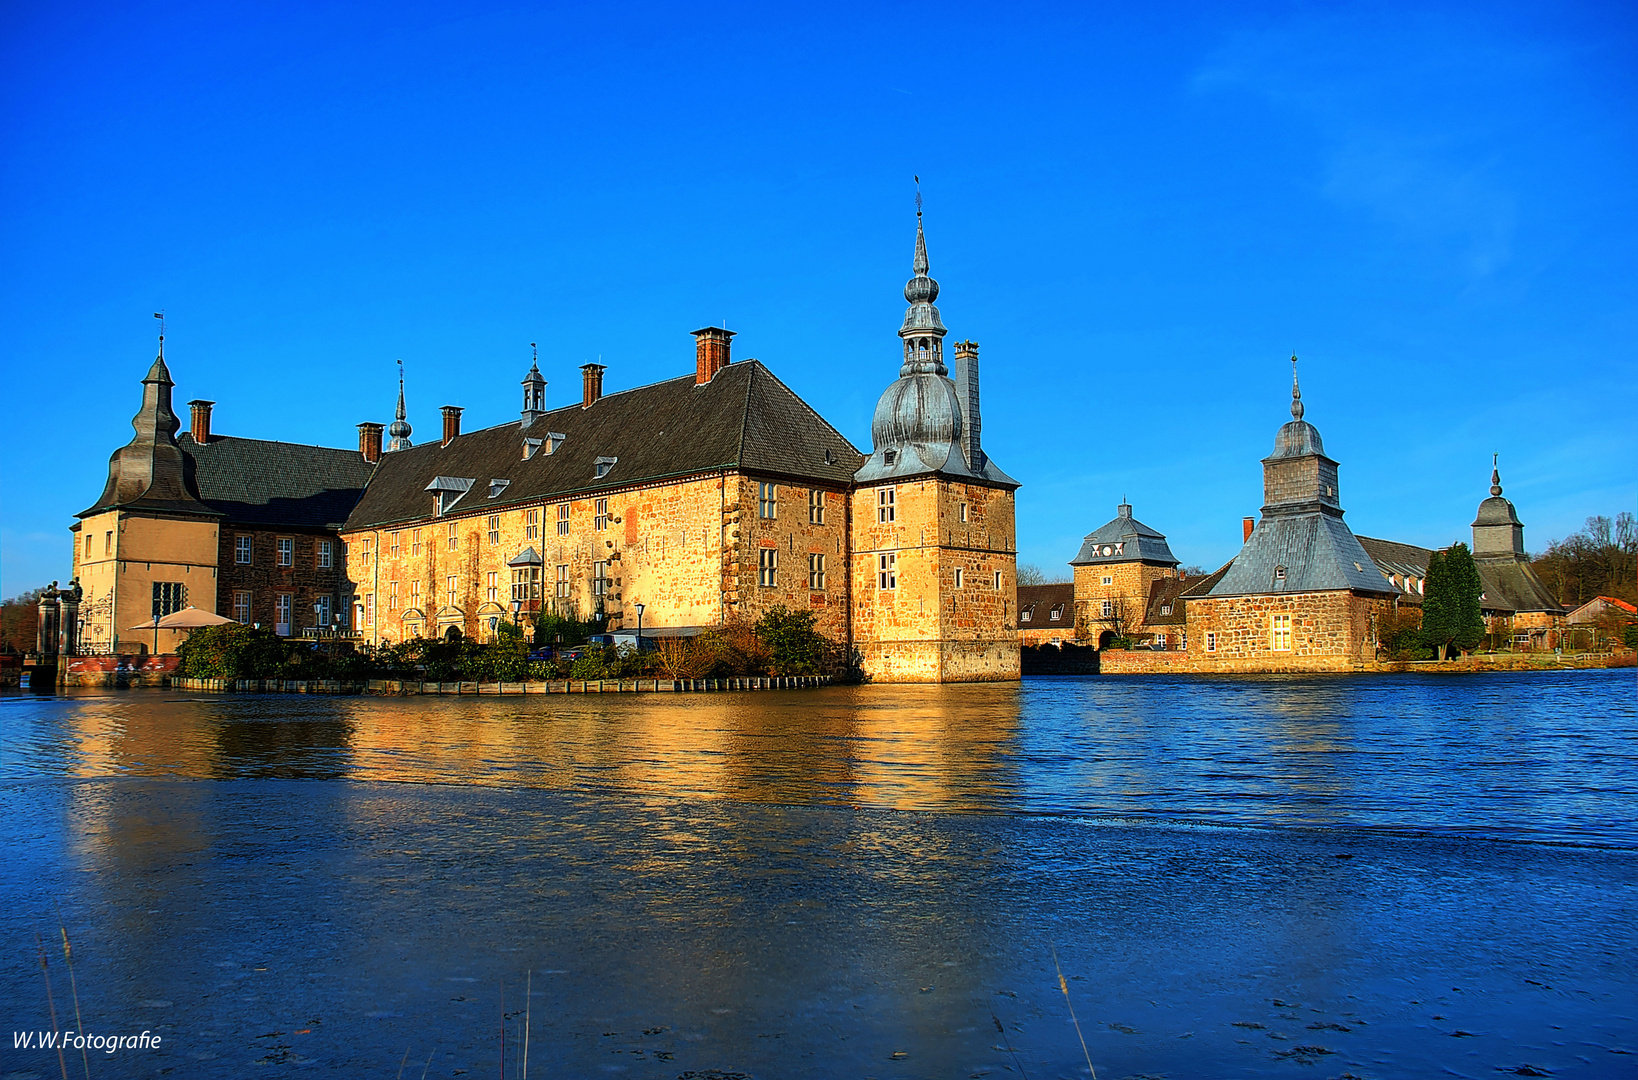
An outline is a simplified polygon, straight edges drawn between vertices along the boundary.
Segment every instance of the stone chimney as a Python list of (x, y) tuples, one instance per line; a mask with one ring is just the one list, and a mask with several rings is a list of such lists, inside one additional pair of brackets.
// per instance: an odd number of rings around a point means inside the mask
[(462, 407), (446, 405), (441, 407), (443, 426), (442, 445), (447, 446), (460, 435), (460, 427)]
[(206, 444), (210, 441), (212, 408), (215, 403), (208, 400), (196, 399), (189, 402), (191, 413), (191, 433), (193, 441), (197, 444)]
[(382, 453), (382, 439), (384, 428), (382, 424), (370, 422), (358, 424), (359, 438), (359, 450), (365, 461), (372, 464), (378, 462)]
[(716, 374), (730, 363), (730, 342), (735, 333), (722, 328), (708, 327), (692, 332), (696, 339), (696, 385), (707, 385)]
[(984, 469), (985, 457), (981, 447), (981, 426), (978, 343), (970, 340), (955, 343), (955, 368), (954, 381), (963, 423), (961, 445), (970, 469), (977, 473)]
[(583, 408), (588, 408), (603, 396), (603, 374), (606, 369), (605, 365), (591, 363), (582, 365), (583, 381)]
[(1242, 538), (1243, 542), (1248, 542), (1255, 528), (1255, 518), (1248, 516), (1243, 518), (1242, 523), (1243, 536)]

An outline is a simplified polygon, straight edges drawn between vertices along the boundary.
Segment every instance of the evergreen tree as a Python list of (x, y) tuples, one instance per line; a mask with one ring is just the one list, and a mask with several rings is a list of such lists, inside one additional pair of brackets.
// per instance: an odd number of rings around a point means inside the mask
[(1435, 659), (1446, 659), (1451, 649), (1470, 650), (1484, 638), (1484, 627), (1480, 613), (1481, 582), (1469, 549), (1465, 543), (1456, 543), (1446, 550), (1434, 552), (1430, 558), (1425, 579), (1422, 625), (1423, 641), (1435, 649)]
[(1423, 584), (1422, 636), (1424, 643), (1435, 650), (1434, 659), (1445, 659), (1445, 652), (1455, 635), (1456, 618), (1452, 609), (1452, 598), (1445, 551), (1436, 551), (1430, 556)]
[(1458, 541), (1446, 554), (1446, 572), (1451, 577), (1455, 633), (1451, 643), (1464, 652), (1471, 651), (1483, 640), (1486, 632), (1481, 612), (1482, 582), (1468, 546)]

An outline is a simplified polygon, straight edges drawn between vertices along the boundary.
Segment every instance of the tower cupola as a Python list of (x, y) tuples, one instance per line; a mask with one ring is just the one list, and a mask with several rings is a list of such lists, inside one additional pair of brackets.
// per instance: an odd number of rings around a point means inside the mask
[(536, 350), (531, 368), (522, 381), (523, 397), (521, 416), (521, 428), (529, 428), (545, 411), (545, 395), (547, 383), (538, 369), (538, 348), (535, 343), (531, 343), (531, 348)]
[(1498, 457), (1493, 455), (1493, 467), (1489, 497), (1481, 502), (1472, 529), (1473, 543), (1472, 550), (1475, 557), (1493, 555), (1523, 556), (1525, 552), (1522, 536), (1523, 526), (1511, 501), (1503, 497), (1503, 489), (1500, 482)]
[(392, 452), (412, 447), (411, 437), (412, 429), (406, 418), (403, 365), (399, 359), (399, 388), (395, 418), (388, 428), (389, 440), (386, 449)]

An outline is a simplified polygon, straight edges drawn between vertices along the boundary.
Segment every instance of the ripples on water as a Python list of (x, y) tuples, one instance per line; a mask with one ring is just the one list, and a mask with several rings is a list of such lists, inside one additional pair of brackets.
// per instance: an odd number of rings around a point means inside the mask
[(887, 686), (737, 694), (430, 698), (210, 697), (151, 691), (0, 700), (0, 777), (318, 778), (526, 787), (643, 797), (711, 798), (795, 805), (845, 805), (953, 812), (1047, 813), (1232, 825), (1413, 830), (1519, 840), (1638, 845), (1638, 746), (1632, 672), (1201, 680), (1097, 678), (951, 687)]

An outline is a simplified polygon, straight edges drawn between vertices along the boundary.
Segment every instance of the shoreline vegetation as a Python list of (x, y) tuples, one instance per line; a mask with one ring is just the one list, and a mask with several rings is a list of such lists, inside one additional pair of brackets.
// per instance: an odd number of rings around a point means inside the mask
[(175, 679), (220, 682), (258, 682), (444, 684), (510, 684), (580, 682), (678, 682), (825, 677), (826, 681), (859, 681), (856, 661), (841, 645), (816, 631), (814, 613), (774, 607), (755, 623), (727, 623), (691, 637), (646, 638), (638, 644), (613, 645), (595, 622), (548, 614), (537, 619), (530, 634), (517, 622), (500, 622), (492, 641), (480, 642), (453, 629), (443, 637), (374, 646), (343, 641), (312, 643), (276, 637), (270, 630), (231, 623), (195, 630), (179, 649)]

